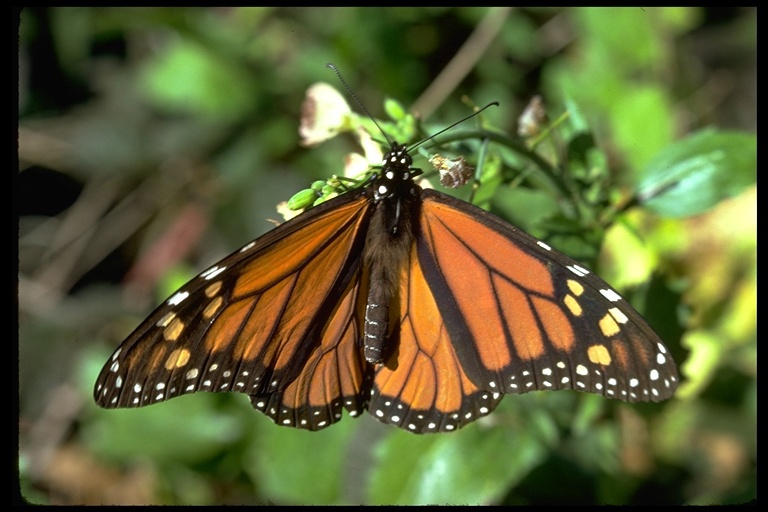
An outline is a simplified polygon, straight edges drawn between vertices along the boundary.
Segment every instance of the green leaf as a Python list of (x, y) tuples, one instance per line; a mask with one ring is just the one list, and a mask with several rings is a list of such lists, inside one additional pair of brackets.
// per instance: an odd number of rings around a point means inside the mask
[(548, 232), (542, 227), (545, 221), (558, 213), (558, 205), (555, 198), (543, 191), (521, 188), (499, 187), (493, 198), (493, 210), (514, 225), (539, 238), (546, 236)]
[(508, 489), (527, 475), (544, 457), (546, 451), (540, 441), (527, 430), (511, 428), (484, 428), (477, 424), (450, 435), (424, 436), (414, 436), (404, 432), (395, 432), (380, 445), (377, 469), (372, 476), (370, 491), (371, 503), (384, 504), (486, 504), (499, 500)]
[(358, 423), (346, 415), (344, 419), (328, 428), (314, 432), (277, 426), (268, 421), (254, 422), (253, 439), (245, 456), (244, 469), (261, 495), (278, 504), (297, 504), (313, 505), (341, 503), (345, 464), (351, 455), (347, 448)]
[[(632, 220), (620, 219), (620, 221), (613, 224), (606, 231), (600, 258), (600, 276), (616, 288), (622, 290), (645, 283), (659, 264), (657, 254), (644, 241), (641, 235), (634, 230)], [(638, 209), (632, 211), (639, 213)]]
[(398, 122), (402, 121), (408, 114), (407, 110), (403, 106), (401, 103), (394, 99), (390, 98), (386, 98), (384, 102), (384, 107), (385, 111), (392, 121)]
[(93, 421), (89, 423), (86, 438), (94, 451), (106, 458), (119, 461), (131, 461), (144, 458), (161, 463), (179, 463), (192, 464), (200, 462), (226, 450), (241, 434), (241, 426), (236, 417), (217, 407), (221, 397), (207, 392), (198, 395), (179, 397), (162, 404), (138, 409), (96, 410), (94, 405)]
[(199, 45), (189, 41), (181, 40), (167, 46), (161, 53), (144, 68), (141, 78), (144, 92), (152, 102), (169, 112), (184, 112), (213, 119), (227, 121), (241, 118), (244, 112), (250, 111), (256, 102), (252, 91), (256, 88), (250, 75), (243, 69)]
[(633, 84), (629, 90), (624, 91), (620, 98), (610, 106), (610, 117), (616, 143), (620, 148), (623, 157), (632, 168), (640, 168), (648, 163), (655, 153), (664, 148), (674, 140), (674, 113), (666, 93), (662, 87), (655, 85)]
[(706, 211), (724, 199), (737, 195), (756, 181), (756, 137), (752, 134), (707, 130), (693, 135), (669, 146), (656, 155), (645, 168), (639, 179), (638, 198), (642, 204), (662, 216), (675, 217), (689, 216)]

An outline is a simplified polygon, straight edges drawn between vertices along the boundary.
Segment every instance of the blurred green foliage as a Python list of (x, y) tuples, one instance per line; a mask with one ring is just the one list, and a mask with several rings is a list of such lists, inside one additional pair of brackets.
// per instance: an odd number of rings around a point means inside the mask
[[(751, 9), (655, 8), (36, 8), (21, 10), (19, 30), (19, 169), (13, 198), (19, 217), (19, 471), (21, 496), (32, 503), (293, 504), (675, 504), (744, 503), (756, 497), (756, 11)], [(627, 297), (665, 339), (681, 369), (683, 384), (674, 399), (665, 403), (630, 405), (570, 392), (508, 396), (493, 414), (452, 434), (415, 436), (380, 424), (366, 415), (315, 433), (281, 428), (252, 409), (244, 395), (201, 393), (140, 410), (99, 410), (90, 398), (97, 373), (109, 354), (155, 305), (196, 272), (271, 228), (277, 205), (314, 182), (343, 174), (345, 154), (361, 149), (345, 133), (315, 148), (301, 148), (298, 130), (305, 90), (319, 80), (341, 87), (325, 63), (332, 61), (377, 120), (388, 114), (427, 135), (469, 114), (472, 106), (499, 100), (500, 106), (440, 137), (441, 147), (481, 168), (481, 185), (456, 191), (563, 251), (591, 265)], [(516, 136), (517, 120), (533, 95), (541, 93), (550, 123), (536, 142)], [(388, 98), (427, 114), (417, 123)], [(459, 53), (466, 40), (485, 40), (480, 52)], [(436, 77), (446, 70), (450, 80), (440, 89)]]

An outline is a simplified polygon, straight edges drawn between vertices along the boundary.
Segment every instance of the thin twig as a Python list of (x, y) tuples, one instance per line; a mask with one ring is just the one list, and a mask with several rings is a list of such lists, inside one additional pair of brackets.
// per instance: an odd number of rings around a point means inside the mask
[(445, 67), (436, 78), (413, 104), (411, 110), (420, 115), (423, 120), (430, 116), (460, 83), (477, 63), (503, 26), (513, 7), (500, 7), (490, 9), (450, 62)]

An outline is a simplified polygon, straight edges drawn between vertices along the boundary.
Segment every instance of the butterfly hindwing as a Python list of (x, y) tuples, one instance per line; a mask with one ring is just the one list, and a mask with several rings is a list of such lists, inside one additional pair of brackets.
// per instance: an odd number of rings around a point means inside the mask
[(358, 272), (341, 295), (342, 300), (333, 311), (322, 332), (320, 342), (312, 344), (312, 348), (301, 367), (301, 372), (278, 392), (251, 396), (252, 406), (268, 415), (276, 424), (314, 430), (322, 429), (341, 419), (343, 408), (352, 416), (358, 416), (365, 410), (369, 394), (364, 393), (371, 375), (364, 358), (360, 342), (360, 300), (366, 296), (360, 292), (361, 280)]
[(369, 412), (380, 420), (416, 433), (452, 431), (491, 412), (503, 397), (498, 393), (481, 388), (466, 375), (464, 362), (457, 352), (462, 349), (460, 344), (452, 343), (444, 316), (426, 279), (414, 244), (407, 264), (402, 273), (400, 292), (400, 318), (397, 332), (399, 337), (390, 341), (396, 349), (376, 372), (373, 392), (369, 406)]

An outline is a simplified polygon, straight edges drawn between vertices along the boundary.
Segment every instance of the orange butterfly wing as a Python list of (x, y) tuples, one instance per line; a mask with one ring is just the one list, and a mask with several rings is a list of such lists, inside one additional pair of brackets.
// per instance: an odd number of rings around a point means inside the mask
[(408, 266), (403, 269), (400, 293), (400, 322), (390, 342), (394, 347), (394, 351), (376, 373), (372, 395), (368, 408), (371, 414), (383, 422), (393, 424), (415, 433), (451, 431), (491, 412), (502, 398), (500, 393), (481, 388), (468, 377), (464, 361), (458, 353), (462, 346), (453, 342), (441, 310), (423, 272), (417, 250), (418, 245), (414, 244), (410, 253)]
[(342, 300), (331, 314), (323, 330), (319, 343), (313, 343), (309, 340), (293, 340), (313, 346), (309, 355), (302, 363), (292, 362), (300, 371), (294, 379), (282, 386), (275, 385), (276, 392), (251, 396), (252, 405), (269, 416), (279, 425), (318, 430), (328, 426), (342, 418), (342, 409), (346, 409), (352, 417), (359, 416), (367, 407), (368, 394), (363, 391), (372, 378), (360, 344), (360, 300), (366, 296), (360, 294), (360, 270), (342, 294)]
[(504, 394), (541, 390), (574, 389), (628, 401), (661, 401), (670, 397), (677, 386), (677, 368), (662, 342), (639, 314), (602, 280), (571, 259), (477, 207), (432, 190), (422, 190), (420, 215), (410, 258), (401, 278), (399, 339), (391, 340), (398, 348), (376, 372), (369, 411), (380, 420), (417, 433), (451, 431), (492, 412)]
[(268, 233), (199, 275), (155, 310), (112, 355), (99, 376), (94, 393), (96, 402), (103, 407), (137, 407), (163, 401), (178, 395), (200, 391), (235, 391), (250, 394), (254, 406), (281, 424), (311, 429), (323, 428), (339, 419), (342, 406), (356, 415), (366, 407), (361, 397), (365, 368), (356, 316), (362, 261), (361, 256), (372, 203), (364, 193), (349, 193), (326, 203)]
[(677, 368), (660, 339), (634, 309), (607, 284), (574, 261), (483, 210), (435, 191), (423, 189), (412, 220), (413, 241), (400, 269), (400, 287), (389, 308), (393, 319), (384, 365), (369, 364), (364, 357), (362, 340), (369, 283), (363, 250), (376, 203), (369, 189), (338, 197), (273, 230), (198, 276), (152, 313), (117, 350), (101, 372), (95, 391), (96, 402), (103, 407), (139, 407), (195, 391), (236, 391), (250, 395), (253, 406), (281, 425), (317, 430), (340, 420), (344, 408), (354, 417), (367, 408), (377, 419), (417, 433), (451, 431), (493, 411), (504, 394), (550, 389), (577, 389), (627, 401), (659, 401), (671, 397), (677, 385)]

